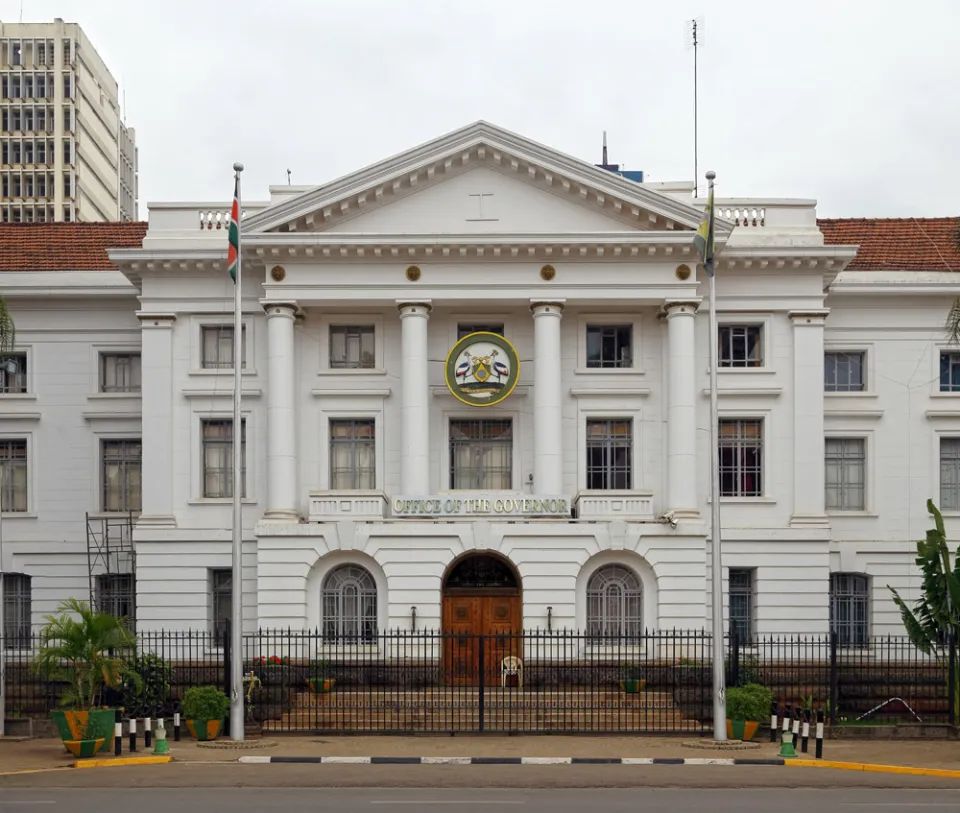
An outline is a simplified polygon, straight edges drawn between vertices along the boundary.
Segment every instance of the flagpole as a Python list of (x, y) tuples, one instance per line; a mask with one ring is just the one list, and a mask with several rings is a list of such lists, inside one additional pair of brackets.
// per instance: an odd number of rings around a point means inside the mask
[[(718, 324), (715, 279), (715, 262), (713, 246), (714, 213), (711, 205), (705, 262), (709, 291), (709, 359), (710, 423), (710, 454), (711, 474), (710, 485), (711, 523), (711, 561), (712, 569), (711, 582), (712, 606), (714, 740), (727, 741), (725, 702), (725, 656), (723, 614), (720, 499), (718, 389), (717, 383), (718, 351)], [(708, 182), (708, 199), (712, 205), (715, 173), (709, 170), (706, 174)]]
[(237, 252), (234, 294), (234, 345), (233, 360), (234, 376), (232, 450), (233, 474), (232, 503), (232, 606), (230, 631), (231, 647), (230, 670), (231, 677), (230, 718), (230, 736), (235, 741), (244, 741), (242, 622), (242, 507), (243, 484), (242, 451), (243, 426), (241, 413), (243, 342), (242, 319), (242, 281), (241, 270), (242, 262), (241, 243), (240, 174), (245, 167), (239, 162), (232, 165), (235, 172), (237, 207)]

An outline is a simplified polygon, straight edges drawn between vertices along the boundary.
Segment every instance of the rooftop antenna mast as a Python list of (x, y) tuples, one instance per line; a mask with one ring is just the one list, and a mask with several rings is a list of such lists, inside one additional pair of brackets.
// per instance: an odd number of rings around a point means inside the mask
[(291, 185), (291, 170), (287, 168), (286, 172), (288, 184), (288, 186)]
[(608, 162), (607, 132), (606, 130), (603, 131), (602, 150), (602, 164), (607, 166)]
[(694, 198), (698, 197), (699, 174), (698, 169), (698, 50), (704, 43), (705, 24), (702, 16), (687, 21), (685, 38), (687, 48), (692, 48), (693, 52), (694, 106)]

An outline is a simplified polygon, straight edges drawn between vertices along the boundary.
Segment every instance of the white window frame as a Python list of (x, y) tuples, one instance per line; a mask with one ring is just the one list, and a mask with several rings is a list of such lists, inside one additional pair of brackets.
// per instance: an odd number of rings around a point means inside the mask
[[(575, 371), (576, 375), (591, 375), (630, 376), (645, 375), (646, 371), (643, 365), (642, 345), (643, 316), (637, 314), (597, 313), (584, 313), (577, 316), (577, 365)], [(618, 326), (621, 325), (631, 327), (631, 349), (633, 366), (624, 368), (591, 368), (587, 366), (587, 327), (592, 326)]]
[[(203, 438), (202, 425), (205, 420), (233, 420), (233, 411), (219, 410), (195, 411), (192, 416), (191, 427), (191, 497), (189, 505), (228, 505), (232, 503), (232, 497), (218, 498), (203, 496)], [(258, 428), (253, 410), (245, 409), (241, 413), (241, 420), (245, 423), (246, 461), (246, 496), (241, 499), (242, 505), (254, 505), (258, 503), (256, 490), (257, 478), (258, 447), (256, 443)]]
[[(134, 343), (111, 344), (97, 343), (91, 346), (91, 357), (92, 379), (90, 393), (87, 398), (92, 400), (142, 399), (143, 368), (142, 346)], [(101, 355), (141, 355), (141, 392), (127, 392), (109, 393), (100, 391), (100, 383)]]
[[(224, 315), (196, 315), (191, 318), (190, 328), (191, 366), (189, 376), (212, 376), (231, 377), (234, 373), (234, 368), (203, 368), (202, 348), (204, 327), (234, 327), (234, 320), (232, 316)], [(243, 314), (241, 320), (246, 366), (241, 368), (241, 376), (254, 378), (257, 374), (255, 348), (255, 330), (256, 320), (252, 314)]]
[[(522, 464), (521, 441), (523, 427), (520, 410), (485, 408), (481, 410), (450, 409), (441, 411), (441, 431), (436, 436), (441, 442), (441, 451), (438, 456), (438, 493), (462, 494), (473, 493), (472, 490), (454, 489), (450, 487), (450, 440), (449, 433), (451, 421), (508, 420), (512, 421), (512, 450), (511, 463), (512, 469), (511, 486), (509, 490), (482, 492), (483, 493), (513, 495), (522, 492), (525, 481), (521, 469)], [(536, 483), (533, 490), (536, 492)]]
[(214, 572), (226, 572), (231, 573), (231, 607), (232, 605), (232, 593), (235, 588), (232, 582), (232, 567), (208, 567), (206, 571), (207, 575), (208, 611), (209, 615), (208, 628), (213, 638), (214, 649), (223, 650), (219, 642), (223, 639), (216, 632), (215, 627), (216, 621), (215, 608), (216, 608), (214, 584)]
[[(827, 515), (839, 517), (853, 517), (876, 516), (874, 496), (876, 478), (875, 455), (875, 432), (871, 430), (861, 430), (845, 431), (838, 429), (825, 430), (824, 439), (840, 439), (863, 440), (865, 457), (864, 466), (865, 485), (864, 490), (864, 510), (849, 510), (825, 509)], [(823, 459), (826, 467), (826, 452)], [(939, 476), (936, 482), (939, 484)]]
[(732, 608), (732, 585), (731, 572), (748, 572), (750, 576), (750, 614), (749, 623), (750, 633), (749, 640), (740, 640), (740, 646), (753, 651), (758, 633), (757, 627), (758, 623), (757, 602), (758, 594), (758, 569), (754, 566), (743, 566), (731, 565), (726, 567), (725, 590), (727, 628), (724, 633), (730, 632), (733, 623)]
[[(745, 504), (758, 503), (767, 504), (776, 503), (776, 498), (770, 493), (771, 459), (779, 459), (780, 448), (774, 444), (775, 435), (773, 414), (771, 410), (748, 410), (727, 409), (719, 408), (717, 417), (721, 420), (760, 420), (763, 426), (761, 471), (763, 492), (760, 496), (720, 496), (721, 504)], [(708, 439), (707, 454), (710, 450)]]
[(32, 345), (23, 345), (18, 343), (15, 347), (9, 351), (8, 355), (24, 354), (27, 368), (26, 375), (26, 392), (22, 393), (6, 393), (0, 392), (0, 400), (36, 400), (37, 396), (35, 390), (34, 355)]
[(143, 441), (140, 432), (132, 433), (112, 432), (108, 434), (100, 434), (96, 435), (97, 449), (97, 468), (98, 472), (96, 514), (107, 516), (128, 516), (131, 511), (109, 511), (104, 507), (103, 488), (106, 467), (103, 453), (104, 443), (122, 441), (139, 442), (141, 446), (141, 510), (132, 512), (135, 517), (142, 513), (143, 497)]
[(946, 509), (942, 508), (941, 491), (940, 453), (941, 439), (960, 440), (960, 431), (946, 431), (935, 431), (933, 437), (933, 445), (931, 481), (935, 486), (930, 490), (935, 494), (934, 500), (944, 517), (960, 517), (960, 509)]
[(874, 345), (870, 343), (840, 343), (824, 342), (824, 359), (827, 354), (836, 353), (863, 354), (863, 374), (865, 378), (865, 388), (860, 391), (827, 391), (824, 380), (824, 397), (829, 398), (851, 399), (862, 398), (877, 398), (875, 385), (874, 366)]
[[(770, 362), (775, 356), (773, 321), (772, 315), (767, 315), (751, 313), (742, 313), (734, 311), (718, 311), (717, 327), (718, 331), (717, 342), (718, 358), (708, 359), (710, 364), (716, 364), (720, 376), (770, 374), (777, 372), (775, 368)], [(732, 326), (759, 326), (761, 330), (761, 342), (762, 364), (757, 367), (720, 367), (719, 362), (719, 329)]]
[(320, 424), (318, 428), (319, 445), (318, 466), (315, 479), (319, 484), (319, 491), (331, 491), (330, 464), (330, 420), (373, 420), (375, 435), (375, 490), (363, 493), (383, 493), (384, 485), (383, 409), (355, 409), (337, 408), (337, 409), (320, 409)]
[[(128, 515), (124, 512), (119, 514), (102, 511), (102, 480), (103, 476), (102, 455), (102, 441), (140, 439), (143, 444), (141, 420), (139, 414), (134, 417), (110, 420), (111, 429), (104, 431), (93, 431), (90, 435), (90, 447), (89, 458), (92, 462), (89, 469), (89, 475), (90, 485), (88, 503), (92, 507), (89, 512), (90, 518), (105, 518)], [(129, 432), (117, 427), (118, 426), (130, 426)], [(141, 478), (141, 488), (143, 488), (143, 483)]]
[(474, 312), (464, 313), (451, 314), (447, 327), (447, 341), (444, 351), (444, 356), (458, 341), (459, 324), (496, 323), (503, 323), (503, 336), (513, 344), (513, 339), (517, 334), (515, 329), (513, 316)]
[[(361, 313), (343, 314), (336, 313), (326, 315), (320, 319), (319, 336), (319, 363), (317, 375), (372, 376), (386, 375), (384, 360), (384, 316), (378, 313)], [(358, 327), (372, 325), (374, 329), (374, 350), (375, 356), (373, 368), (335, 368), (330, 366), (330, 333), (332, 327)]]
[(28, 490), (26, 511), (2, 511), (3, 520), (12, 519), (36, 519), (36, 499), (38, 478), (36, 462), (38, 458), (36, 445), (37, 432), (29, 430), (27, 431), (6, 431), (0, 432), (0, 440), (6, 441), (11, 440), (26, 440), (27, 486)]
[[(607, 494), (624, 497), (634, 495), (642, 496), (651, 495), (646, 483), (644, 475), (648, 468), (644, 465), (642, 436), (643, 426), (643, 409), (640, 405), (620, 406), (627, 396), (614, 398), (609, 396), (593, 397), (588, 398), (581, 396), (577, 403), (577, 492), (597, 496)], [(627, 490), (601, 491), (587, 489), (587, 455), (586, 451), (587, 437), (587, 421), (593, 419), (601, 420), (610, 419), (628, 419), (632, 421), (633, 428), (632, 435), (633, 487)]]

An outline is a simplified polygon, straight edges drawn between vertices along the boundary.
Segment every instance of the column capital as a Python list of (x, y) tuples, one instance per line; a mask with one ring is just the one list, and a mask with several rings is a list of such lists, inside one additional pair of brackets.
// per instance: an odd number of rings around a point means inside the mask
[(663, 310), (668, 319), (673, 315), (684, 314), (695, 315), (701, 303), (700, 298), (695, 299), (673, 300), (664, 301)]
[(550, 300), (530, 299), (530, 309), (535, 317), (540, 315), (549, 314), (562, 314), (565, 303), (565, 299)]
[(824, 324), (825, 320), (829, 313), (829, 309), (816, 309), (814, 310), (803, 310), (789, 311), (788, 316), (793, 321), (795, 326), (800, 325), (804, 325), (819, 326)]
[(432, 302), (429, 300), (397, 300), (397, 305), (401, 319), (408, 316), (417, 316), (428, 317), (432, 309)]
[(299, 306), (295, 300), (261, 300), (260, 303), (268, 317), (275, 316), (287, 316), (292, 318), (296, 316)]

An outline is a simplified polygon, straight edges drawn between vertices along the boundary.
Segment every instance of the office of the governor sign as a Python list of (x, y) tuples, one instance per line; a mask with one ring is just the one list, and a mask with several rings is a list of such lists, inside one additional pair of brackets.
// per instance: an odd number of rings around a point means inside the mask
[(567, 517), (571, 515), (572, 500), (568, 497), (548, 495), (514, 496), (500, 496), (487, 494), (467, 495), (438, 495), (422, 497), (395, 497), (392, 502), (393, 516), (432, 517), (491, 516), (498, 517), (523, 516), (544, 516)]

